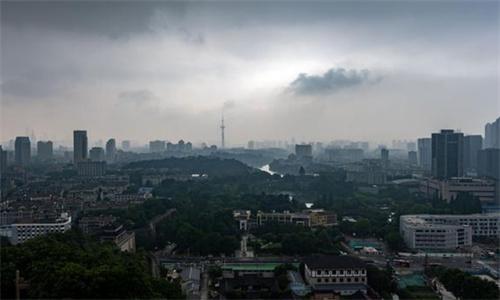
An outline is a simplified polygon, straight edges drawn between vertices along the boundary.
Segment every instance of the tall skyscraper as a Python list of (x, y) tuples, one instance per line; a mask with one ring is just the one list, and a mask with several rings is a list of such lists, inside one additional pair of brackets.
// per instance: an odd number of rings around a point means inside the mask
[(381, 159), (382, 161), (387, 162), (389, 159), (389, 150), (385, 148), (382, 148), (381, 151)]
[(83, 130), (75, 130), (73, 133), (73, 142), (74, 160), (73, 158), (74, 163), (76, 163), (87, 160), (88, 155), (88, 144), (87, 131)]
[(89, 157), (91, 161), (98, 162), (105, 161), (105, 153), (103, 148), (101, 147), (94, 147), (90, 149), (89, 153)]
[(418, 148), (418, 156), (419, 166), (423, 169), (427, 171), (431, 171), (432, 167), (432, 139), (430, 138), (421, 138), (417, 140)]
[(1, 145), (0, 147), (0, 179), (1, 177), (1, 176), (5, 171), (7, 167), (7, 151), (3, 150)]
[(495, 121), (491, 123), (487, 123), (485, 126), (485, 130), (484, 147), (485, 149), (492, 148), (500, 149), (500, 117), (495, 120)]
[(299, 159), (311, 159), (312, 157), (312, 145), (310, 144), (298, 144), (296, 145), (295, 146), (295, 154), (298, 160)]
[(116, 151), (116, 142), (114, 138), (112, 138), (108, 140), (106, 144), (106, 160), (109, 162), (113, 162), (115, 161)]
[(16, 137), (15, 142), (15, 162), (16, 164), (21, 166), (25, 166), (29, 164), (31, 160), (31, 145), (29, 137), (25, 136), (19, 136), (21, 137)]
[(53, 143), (50, 141), (45, 141), (47, 142), (42, 141), (38, 141), (37, 144), (37, 156), (40, 161), (46, 161), (52, 159), (53, 155)]
[(464, 137), (464, 160), (463, 158), (464, 166), (464, 171), (477, 171), (478, 153), (482, 148), (483, 139), (481, 135), (468, 135)]
[(463, 176), (463, 133), (455, 132), (452, 130), (441, 130), (441, 133), (432, 133), (432, 174), (435, 178), (446, 179), (453, 177), (459, 177)]

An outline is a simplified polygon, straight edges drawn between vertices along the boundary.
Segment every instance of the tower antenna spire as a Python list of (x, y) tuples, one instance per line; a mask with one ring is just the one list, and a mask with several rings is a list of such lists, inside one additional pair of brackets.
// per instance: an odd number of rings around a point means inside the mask
[(224, 118), (224, 114), (222, 111), (221, 127), (220, 125), (221, 133), (221, 147), (222, 149), (225, 148), (225, 137), (224, 130), (225, 132)]

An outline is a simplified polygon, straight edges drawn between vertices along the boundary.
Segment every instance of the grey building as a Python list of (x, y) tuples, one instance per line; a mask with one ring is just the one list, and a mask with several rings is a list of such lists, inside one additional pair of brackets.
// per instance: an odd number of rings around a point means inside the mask
[(300, 144), (295, 145), (295, 152), (297, 159), (308, 159), (312, 158), (312, 145), (310, 144)]
[(441, 130), (441, 133), (432, 133), (432, 174), (434, 178), (445, 179), (455, 177), (463, 177), (463, 133), (455, 132), (452, 130)]
[(157, 140), (153, 141), (150, 141), (149, 144), (149, 149), (151, 153), (156, 153), (165, 151), (166, 147), (166, 145), (165, 141)]
[(389, 163), (389, 150), (385, 148), (382, 148), (381, 151), (381, 159), (384, 166), (385, 167), (387, 167)]
[(23, 136), (19, 137), (16, 137), (15, 142), (15, 162), (17, 165), (24, 166), (30, 164), (31, 158), (31, 145), (29, 137)]
[(427, 214), (419, 215), (406, 215), (400, 216), (400, 232), (409, 248), (416, 249), (453, 249), (472, 245), (472, 236), (498, 237), (500, 232), (500, 213), (491, 213), (488, 214), (450, 215), (431, 215)]
[(114, 162), (116, 157), (116, 141), (113, 137), (106, 142), (106, 161), (109, 162)]
[(88, 143), (87, 132), (84, 130), (75, 130), (73, 133), (73, 152), (74, 158), (73, 160), (75, 164), (79, 162), (84, 161), (87, 159), (88, 155)]
[(418, 150), (418, 158), (419, 166), (423, 169), (429, 171), (431, 171), (432, 167), (432, 139), (430, 138), (421, 138), (417, 140)]
[(101, 147), (92, 147), (89, 152), (90, 160), (96, 162), (105, 161), (105, 153), (103, 148)]
[(2, 146), (0, 146), (0, 179), (1, 177), (1, 173), (2, 175), (5, 171), (7, 167), (7, 151), (4, 151), (2, 148)]
[(495, 121), (491, 123), (487, 123), (485, 126), (485, 131), (484, 148), (486, 149), (491, 148), (495, 148), (499, 149), (500, 147), (500, 117), (495, 120)]
[(131, 144), (132, 143), (128, 140), (123, 140), (121, 144), (122, 150), (126, 151), (130, 150)]
[(37, 144), (37, 156), (39, 160), (44, 161), (51, 160), (53, 156), (53, 143), (50, 141), (45, 141), (47, 142), (42, 141), (38, 141)]
[(468, 135), (464, 137), (464, 156), (463, 160), (464, 166), (464, 171), (477, 171), (477, 167), (478, 157), (479, 151), (482, 149), (483, 139), (481, 135)]
[(104, 161), (82, 161), (78, 163), (77, 164), (77, 171), (79, 176), (90, 177), (100, 177), (105, 175), (106, 171), (106, 162)]
[(418, 165), (417, 152), (415, 151), (409, 151), (408, 153), (408, 157), (409, 165), (413, 167)]

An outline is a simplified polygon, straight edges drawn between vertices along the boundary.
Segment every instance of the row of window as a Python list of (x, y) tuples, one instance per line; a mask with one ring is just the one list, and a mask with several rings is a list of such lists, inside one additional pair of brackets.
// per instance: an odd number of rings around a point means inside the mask
[(317, 270), (316, 272), (316, 276), (320, 276), (325, 275), (323, 276), (334, 275), (358, 275), (364, 275), (366, 271), (364, 270), (332, 270)]
[(319, 283), (334, 283), (341, 282), (339, 283), (348, 282), (365, 282), (367, 278), (363, 277), (355, 277), (353, 278), (331, 278), (327, 278), (321, 279), (323, 278), (318, 278), (317, 281)]

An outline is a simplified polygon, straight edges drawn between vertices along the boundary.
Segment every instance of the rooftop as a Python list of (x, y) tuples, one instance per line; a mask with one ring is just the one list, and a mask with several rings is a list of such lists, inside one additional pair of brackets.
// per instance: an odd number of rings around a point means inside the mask
[(315, 255), (304, 258), (304, 262), (309, 268), (314, 269), (337, 268), (365, 268), (365, 263), (358, 258), (351, 256), (344, 255), (344, 256), (317, 255), (316, 255)]

